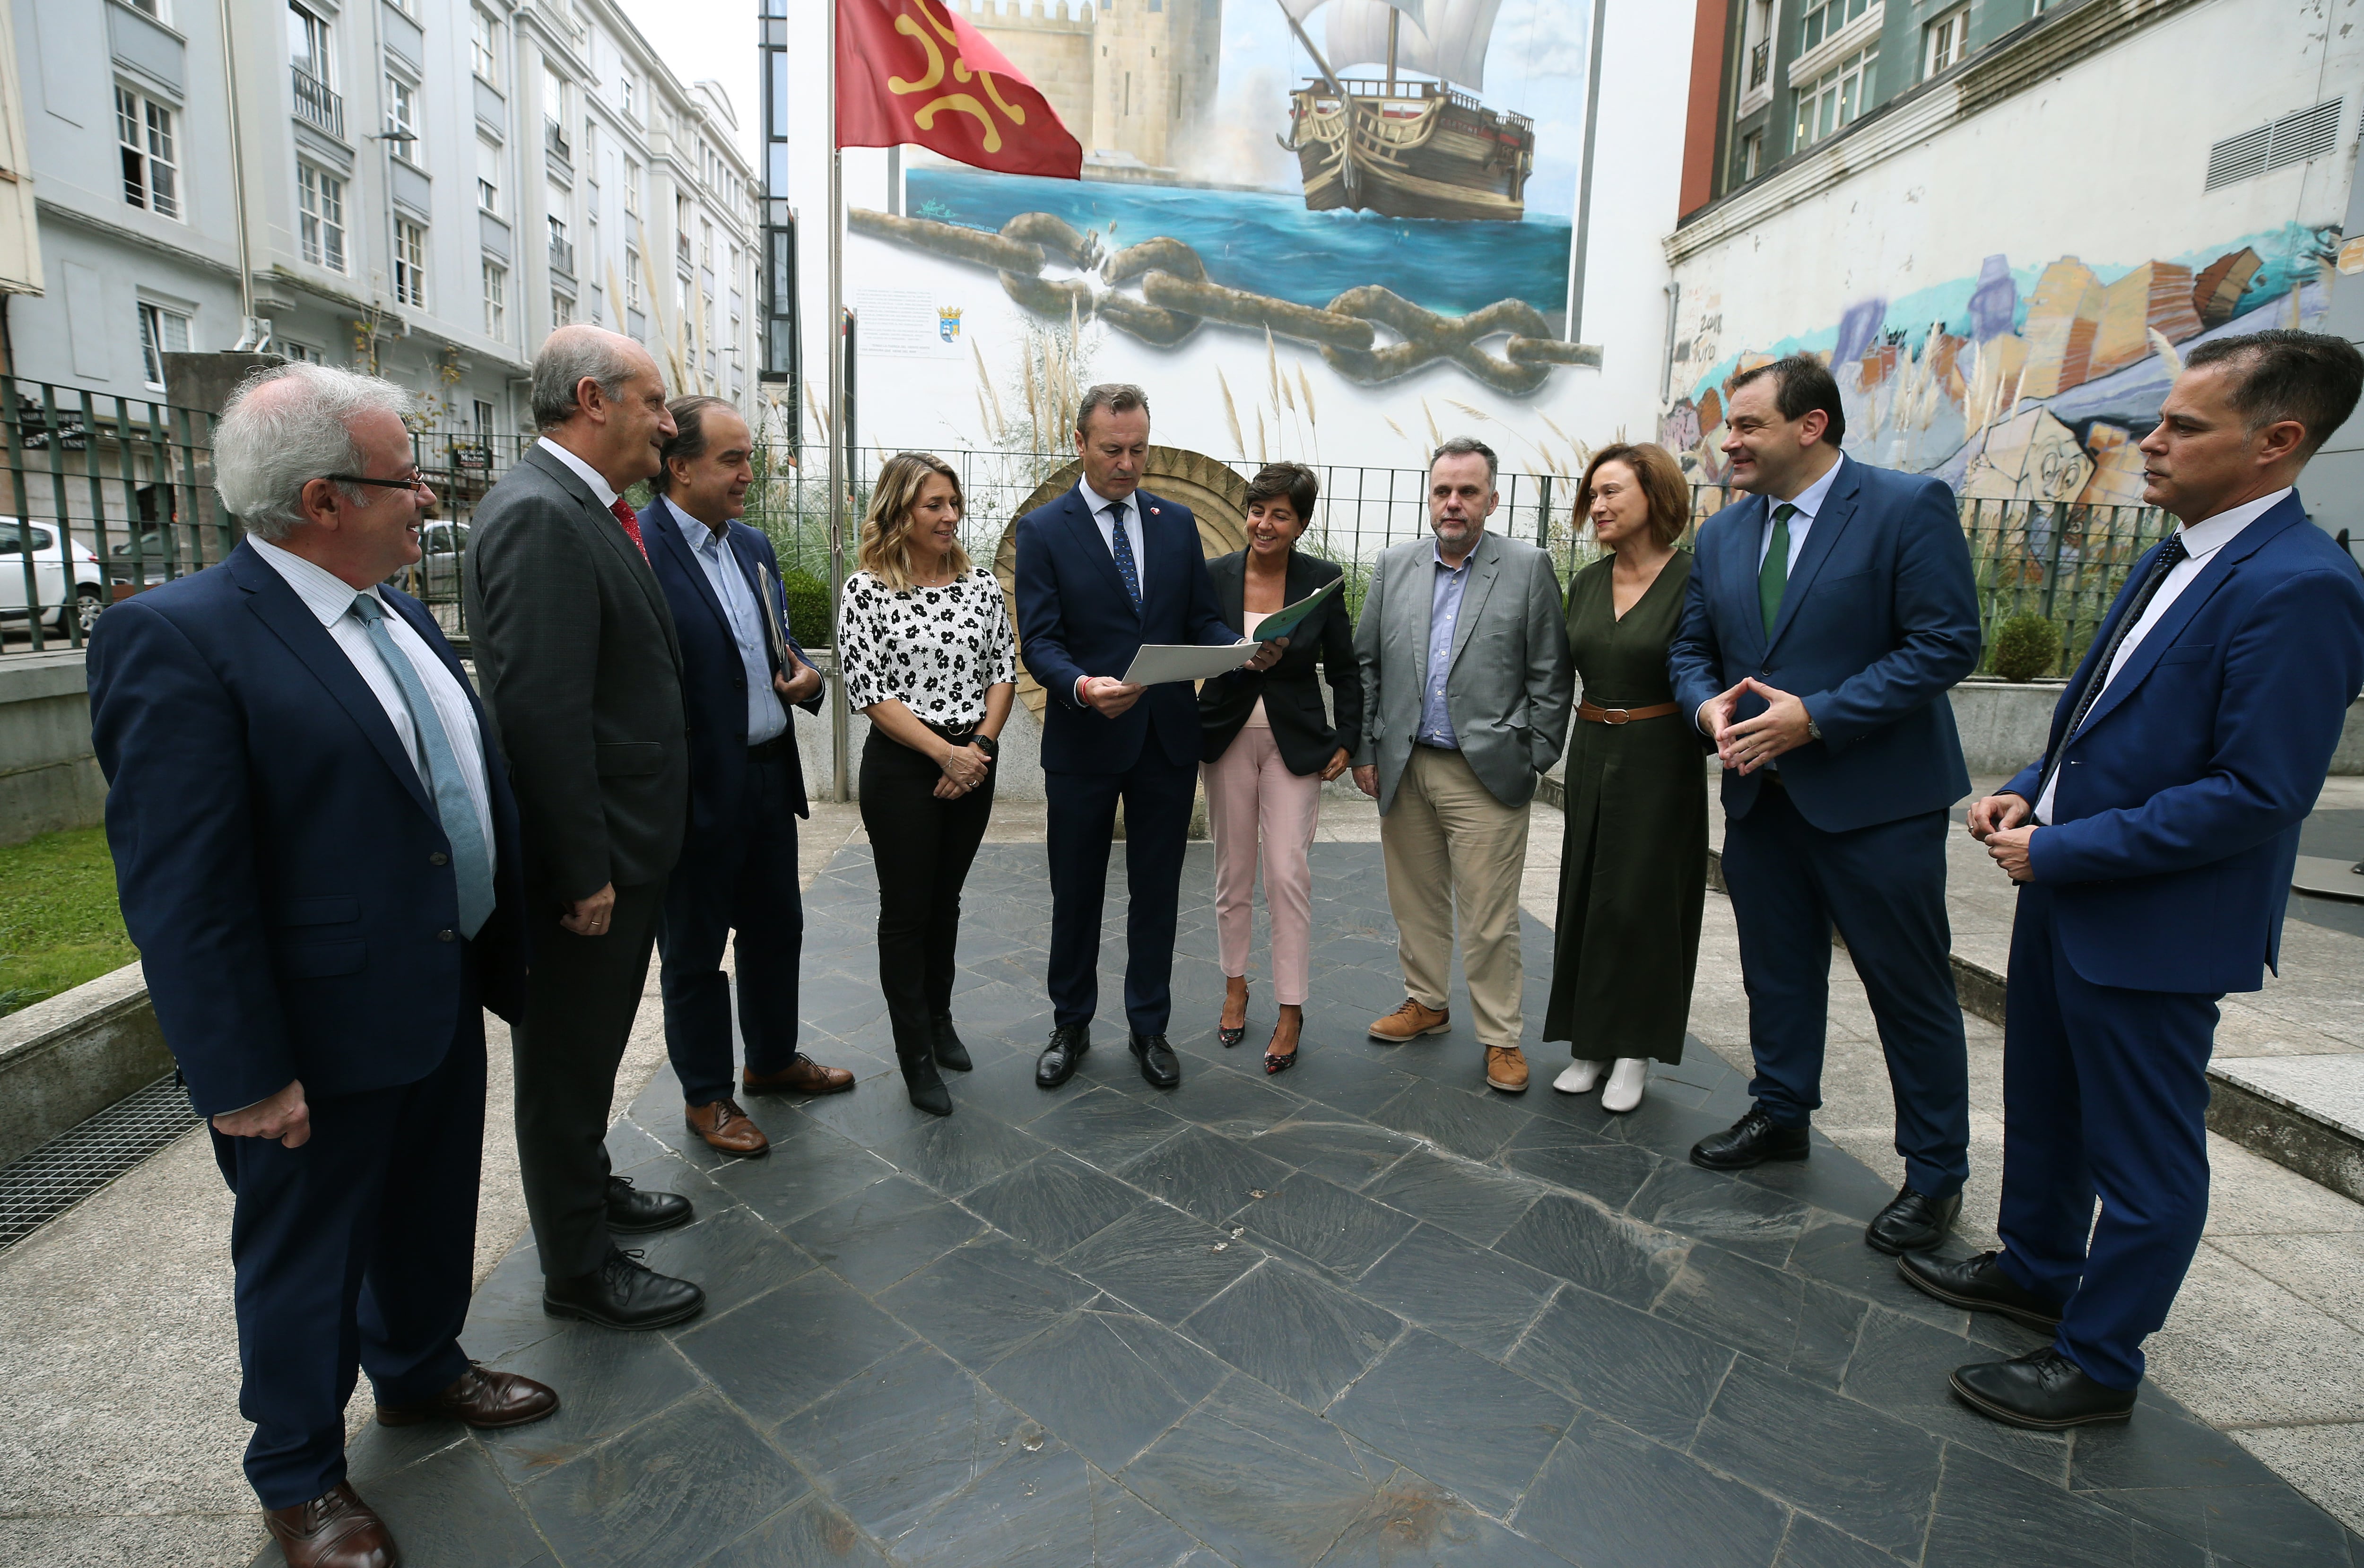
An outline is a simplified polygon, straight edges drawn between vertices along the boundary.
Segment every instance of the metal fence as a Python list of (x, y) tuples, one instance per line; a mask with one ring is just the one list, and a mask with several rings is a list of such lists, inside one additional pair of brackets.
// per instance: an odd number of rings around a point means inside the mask
[[(211, 416), (195, 410), (0, 377), (0, 652), (78, 646), (108, 603), (224, 559), (239, 533), (210, 485)], [(2074, 669), (2133, 562), (2173, 523), (2155, 508), (1964, 499), (1959, 513), (1973, 556), (1987, 639), (2005, 618), (2033, 611), (2061, 630), (2057, 674)], [(423, 559), (394, 580), (429, 604), (452, 636), (467, 635), (460, 581), (473, 509), (533, 438), (443, 425), (414, 431), (414, 457), (440, 497), (422, 535)], [(1425, 470), (1314, 463), (1322, 495), (1303, 547), (1347, 567), (1349, 602), (1356, 602), (1379, 551), (1427, 535)], [(786, 574), (803, 573), (825, 586), (831, 563), (826, 481), (775, 450), (759, 452), (747, 517), (773, 539)], [(1019, 506), (1073, 454), (955, 450), (941, 453), (960, 472), (968, 506), (962, 539), (975, 559), (989, 562)], [(1565, 475), (1503, 473), (1493, 528), (1544, 547), (1564, 580), (1602, 553), (1584, 519), (1574, 516), (1575, 482)], [(857, 522), (884, 450), (859, 450), (851, 463), (849, 524)], [(1694, 487), (1693, 526), (1734, 498), (1719, 486)], [(1229, 464), (1245, 479), (1258, 464)]]

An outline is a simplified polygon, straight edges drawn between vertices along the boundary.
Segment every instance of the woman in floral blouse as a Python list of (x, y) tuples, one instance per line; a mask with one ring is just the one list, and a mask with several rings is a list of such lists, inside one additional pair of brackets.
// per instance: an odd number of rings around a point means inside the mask
[(1014, 646), (999, 586), (990, 572), (974, 567), (956, 537), (965, 505), (955, 471), (931, 454), (903, 452), (886, 462), (878, 475), (859, 542), (859, 569), (842, 594), (837, 645), (848, 700), (872, 721), (859, 772), (859, 801), (880, 884), (879, 973), (899, 1062), (913, 1106), (947, 1116), (953, 1105), (937, 1069), (969, 1070), (973, 1062), (954, 1029), (951, 1010), (962, 888), (990, 815), (998, 738), (1016, 693)]

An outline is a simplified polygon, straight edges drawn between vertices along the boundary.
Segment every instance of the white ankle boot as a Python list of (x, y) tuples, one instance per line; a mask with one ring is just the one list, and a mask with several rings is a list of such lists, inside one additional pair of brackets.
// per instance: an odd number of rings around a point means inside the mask
[(1601, 1095), (1601, 1106), (1604, 1110), (1616, 1113), (1630, 1112), (1638, 1106), (1644, 1096), (1648, 1072), (1648, 1062), (1645, 1059), (1618, 1059)]
[(1600, 1079), (1606, 1064), (1600, 1062), (1578, 1059), (1559, 1073), (1552, 1084), (1555, 1090), (1564, 1094), (1578, 1095), (1589, 1092)]

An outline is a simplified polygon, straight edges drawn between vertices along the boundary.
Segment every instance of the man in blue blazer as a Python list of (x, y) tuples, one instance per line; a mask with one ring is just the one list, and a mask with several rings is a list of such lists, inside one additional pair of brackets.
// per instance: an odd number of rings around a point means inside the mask
[(1821, 361), (1800, 354), (1744, 372), (1730, 384), (1724, 444), (1735, 487), (1750, 494), (1701, 526), (1682, 619), (1667, 657), (1676, 695), (1723, 762), (1723, 876), (1734, 908), (1756, 1068), (1752, 1108), (1728, 1130), (1700, 1141), (1692, 1161), (1718, 1171), (1807, 1157), (1809, 1116), (1821, 1104), (1833, 926), (1844, 937), (1874, 1012), (1892, 1084), (1903, 1186), (1866, 1230), (1868, 1243), (1890, 1253), (1937, 1244), (1956, 1218), (1968, 1170), (1967, 1051), (1951, 968), (1945, 895), (1946, 811), (1970, 786), (1946, 692), (1976, 666), (1980, 632), (1971, 562), (1950, 491), (1936, 480), (1875, 468), (1841, 455), (1845, 418), (1835, 382)]
[(417, 475), (400, 388), (342, 370), (298, 362), (252, 378), (225, 407), (215, 436), (216, 485), (248, 533), (221, 566), (162, 585), (107, 612), (86, 658), (95, 748), (111, 785), (106, 817), (123, 911), (162, 1029), (235, 1199), (231, 1242), (242, 1373), (240, 1412), (255, 1425), (244, 1468), (293, 1568), (393, 1562), (389, 1533), (344, 1481), (344, 1412), (359, 1370), (368, 1371), (384, 1423), (456, 1419), (479, 1428), (513, 1426), (551, 1413), (556, 1396), (528, 1379), (474, 1367), (457, 1342), (471, 1296), (486, 1077), (483, 1008), (517, 1018), (526, 968), (518, 811), (480, 705), (431, 616), (382, 581), (420, 558), (418, 526), (433, 495)]
[[(1076, 440), (1085, 473), (1075, 489), (1019, 519), (1016, 583), (1020, 657), (1048, 695), (1041, 751), (1049, 807), (1047, 844), (1054, 906), (1047, 981), (1055, 1024), (1037, 1067), (1037, 1084), (1049, 1090), (1067, 1081), (1089, 1045), (1109, 854), (1120, 800), (1125, 816), (1129, 899), (1125, 1003), (1132, 1050), (1147, 1082), (1165, 1089), (1179, 1084), (1179, 1066), (1165, 1038), (1180, 876), (1195, 788), (1200, 728), (1195, 692), (1186, 682), (1142, 687), (1120, 680), (1143, 644), (1226, 645), (1239, 641), (1217, 605), (1194, 517), (1183, 505), (1137, 489), (1149, 452), (1146, 394), (1130, 384), (1090, 387), (1078, 408)], [(1263, 671), (1278, 660), (1281, 642), (1262, 648), (1250, 667)]]
[(2258, 990), (2277, 951), (2299, 839), (2364, 677), (2364, 580), (2344, 550), (2307, 519), (2293, 484), (2309, 457), (2350, 415), (2364, 386), (2364, 356), (2340, 337), (2279, 330), (2213, 340), (2191, 350), (2142, 450), (2147, 500), (2182, 520), (2178, 530), (2136, 562), (2057, 709), (2045, 757), (1970, 808), (1968, 828), (2019, 886), (2006, 1006), (2002, 1250), (1957, 1262), (1910, 1255), (1899, 1264), (1906, 1281), (1955, 1307), (1999, 1312), (2055, 1332), (2051, 1344), (2018, 1360), (1963, 1366), (1950, 1379), (1957, 1397), (1993, 1419), (2044, 1430), (2128, 1418), (2145, 1366), (2141, 1341), (2162, 1325), (2199, 1243), (2206, 1210), (2205, 1068), (2224, 993)]
[[(749, 1158), (768, 1152), (768, 1139), (733, 1099), (730, 983), (719, 968), (724, 946), (735, 929), (738, 1014), (746, 1049), (745, 1093), (813, 1095), (851, 1090), (854, 1074), (798, 1053), (797, 1000), (803, 927), (795, 818), (810, 815), (787, 704), (819, 712), (822, 679), (790, 633), (775, 551), (763, 532), (741, 521), (752, 476), (753, 436), (731, 404), (697, 395), (669, 404), (676, 431), (662, 450), (656, 497), (639, 516), (651, 563), (670, 606), (682, 650), (684, 697), (689, 723), (690, 819), (680, 859), (666, 884), (657, 932), (669, 1057), (682, 1088), (687, 1129), (720, 1153)], [(768, 582), (768, 617), (757, 585)]]

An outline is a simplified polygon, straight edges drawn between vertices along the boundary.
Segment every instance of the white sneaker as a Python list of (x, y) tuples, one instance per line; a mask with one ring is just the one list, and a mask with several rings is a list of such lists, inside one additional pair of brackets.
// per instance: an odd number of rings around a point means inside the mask
[(1554, 1079), (1553, 1087), (1556, 1092), (1573, 1095), (1578, 1095), (1589, 1092), (1600, 1079), (1605, 1064), (1600, 1061), (1575, 1060)]
[(1645, 1059), (1618, 1059), (1601, 1095), (1600, 1105), (1604, 1110), (1616, 1113), (1631, 1112), (1643, 1101), (1648, 1073), (1648, 1062)]

